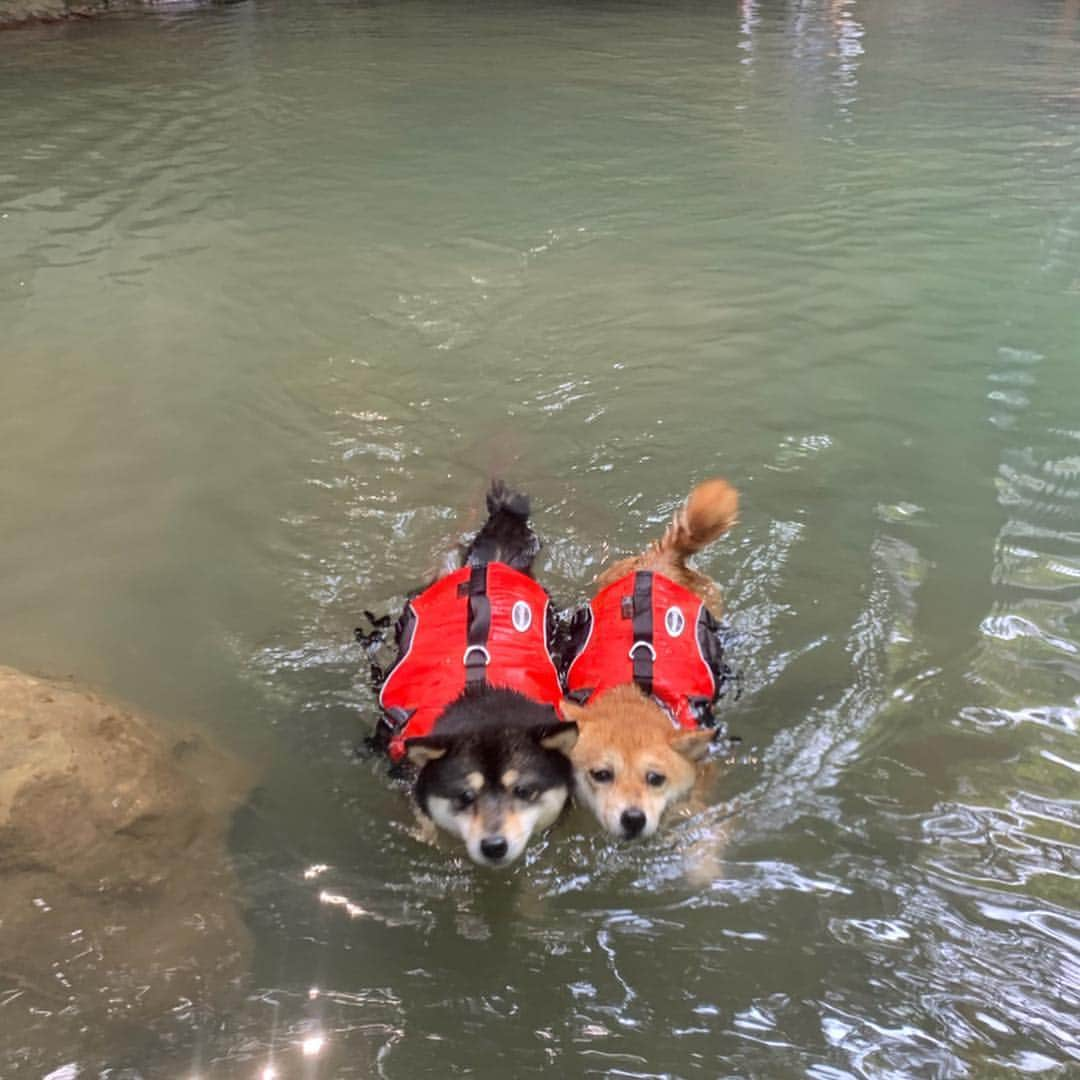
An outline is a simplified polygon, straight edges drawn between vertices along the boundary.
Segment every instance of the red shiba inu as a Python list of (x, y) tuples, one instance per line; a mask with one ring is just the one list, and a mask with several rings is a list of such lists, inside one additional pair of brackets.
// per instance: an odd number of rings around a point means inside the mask
[(599, 589), (578, 632), (577, 652), (567, 672), (563, 716), (578, 723), (579, 735), (570, 753), (575, 775), (575, 793), (610, 833), (623, 838), (653, 835), (667, 809), (691, 793), (713, 736), (711, 708), (719, 692), (724, 670), (717, 623), (722, 603), (719, 589), (709, 578), (687, 567), (686, 559), (725, 533), (737, 519), (738, 494), (724, 479), (712, 479), (695, 487), (662, 537), (640, 555), (617, 562), (599, 575)]

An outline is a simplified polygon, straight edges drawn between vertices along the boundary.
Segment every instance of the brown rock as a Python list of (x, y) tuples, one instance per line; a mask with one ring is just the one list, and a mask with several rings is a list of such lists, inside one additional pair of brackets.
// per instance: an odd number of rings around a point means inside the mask
[(226, 854), (226, 836), (232, 813), (251, 785), (247, 769), (196, 733), (182, 734), (139, 717), (85, 689), (0, 667), (0, 1061), (51, 1068), (72, 1060), (103, 1063), (113, 1049), (147, 1039), (203, 1009), (218, 1010), (248, 971), (251, 944), (236, 898), (236, 882)]
[(70, 18), (84, 18), (106, 13), (112, 8), (123, 6), (122, 0), (116, 0), (115, 4), (107, 0), (38, 0), (0, 0), (0, 29), (40, 22), (55, 22)]

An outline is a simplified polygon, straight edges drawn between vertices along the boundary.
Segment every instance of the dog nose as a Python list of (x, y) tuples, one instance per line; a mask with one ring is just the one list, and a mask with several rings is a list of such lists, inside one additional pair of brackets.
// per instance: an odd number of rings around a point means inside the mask
[(646, 822), (646, 816), (644, 812), (637, 808), (630, 808), (622, 812), (620, 819), (620, 823), (624, 832), (627, 837), (634, 837), (641, 833), (645, 826)]
[(499, 861), (507, 854), (508, 848), (508, 842), (504, 837), (500, 836), (482, 838), (480, 843), (481, 853), (488, 859), (492, 861)]

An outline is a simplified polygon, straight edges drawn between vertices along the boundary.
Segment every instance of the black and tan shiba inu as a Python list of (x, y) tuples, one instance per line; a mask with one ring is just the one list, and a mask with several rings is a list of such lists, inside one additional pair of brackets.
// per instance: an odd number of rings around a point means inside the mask
[(503, 868), (521, 856), (532, 834), (550, 825), (561, 812), (573, 785), (569, 754), (578, 735), (575, 723), (562, 721), (556, 710), (563, 694), (551, 653), (553, 630), (547, 594), (531, 577), (531, 565), (541, 545), (528, 523), (529, 501), (496, 482), (487, 496), (488, 519), (463, 553), (461, 567), (444, 576), (409, 601), (397, 626), (398, 657), (382, 685), (380, 735), (393, 760), (406, 761), (417, 769), (413, 790), (419, 810), (438, 826), (464, 840), (469, 856), (480, 865)]
[(504, 866), (519, 858), (533, 833), (549, 827), (558, 817), (571, 791), (572, 773), (567, 754), (577, 736), (576, 725), (559, 721), (549, 706), (530, 701), (514, 691), (489, 687), (468, 690), (442, 714), (432, 735), (408, 740), (405, 747), (409, 761), (420, 768), (414, 791), (419, 808), (439, 827), (463, 839), (470, 858), (481, 865)]

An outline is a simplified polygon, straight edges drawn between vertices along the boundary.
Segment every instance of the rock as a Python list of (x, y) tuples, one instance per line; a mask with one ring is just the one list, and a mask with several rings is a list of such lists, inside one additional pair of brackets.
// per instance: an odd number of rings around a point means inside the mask
[(0, 28), (32, 22), (51, 22), (72, 17), (86, 17), (103, 13), (113, 8), (120, 6), (119, 2), (110, 5), (110, 0), (46, 0), (0, 0)]
[(236, 899), (237, 887), (225, 848), (232, 813), (250, 788), (248, 769), (197, 734), (177, 732), (152, 723), (84, 689), (0, 667), (0, 1076), (17, 1064), (45, 1071), (75, 1059), (102, 1067), (119, 1046), (129, 1052), (155, 1038), (173, 1039), (176, 1024), (195, 1023), (202, 1010), (215, 1011), (238, 989), (249, 967), (251, 942)]

